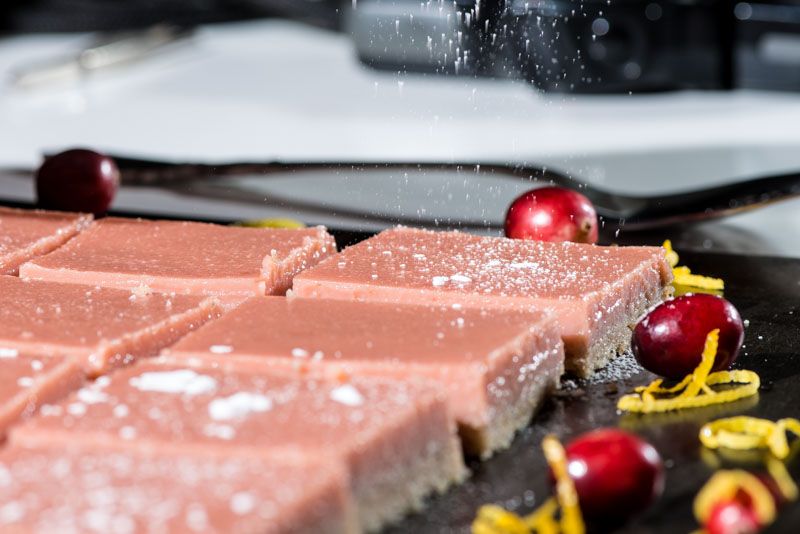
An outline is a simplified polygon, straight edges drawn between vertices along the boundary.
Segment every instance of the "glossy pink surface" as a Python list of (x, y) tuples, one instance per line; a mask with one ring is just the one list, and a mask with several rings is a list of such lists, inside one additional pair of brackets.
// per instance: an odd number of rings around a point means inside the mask
[(585, 353), (587, 346), (603, 336), (606, 329), (619, 325), (643, 297), (660, 298), (662, 287), (672, 280), (671, 270), (660, 247), (608, 247), (571, 243), (556, 243), (475, 236), (458, 232), (436, 232), (397, 227), (350, 247), (295, 277), (293, 292), (302, 297), (325, 298), (419, 304), (457, 304), (486, 310), (511, 308), (548, 310), (554, 312), (560, 324), (568, 355)]
[(33, 210), (24, 210), (5, 208), (0, 207), (0, 274), (16, 274), (19, 266), (26, 261), (32, 258), (49, 252), (60, 246), (90, 224), (92, 217), (84, 214)]
[(641, 365), (652, 372), (671, 379), (679, 380), (694, 370), (700, 362), (707, 334), (714, 329), (719, 329), (719, 344), (713, 368), (714, 371), (727, 370), (736, 359), (744, 339), (744, 326), (738, 311), (731, 303), (720, 297), (704, 294), (682, 296), (666, 301), (649, 312), (635, 327), (632, 340), (633, 353)]
[(559, 242), (566, 241), (595, 244), (598, 239), (598, 217), (593, 205), (585, 196), (576, 191), (558, 187), (542, 187), (525, 193), (513, 201), (506, 215), (505, 226), (505, 235), (509, 238)]
[(352, 505), (349, 498), (346, 473), (333, 461), (303, 466), (281, 465), (258, 456), (208, 457), (160, 453), (143, 454), (63, 447), (32, 450), (17, 447), (6, 448), (0, 454), (0, 468), (6, 477), (0, 487), (0, 499), (6, 512), (0, 515), (0, 529), (4, 532), (47, 534), (75, 532), (98, 533), (245, 533), (284, 534), (306, 532), (325, 534), (345, 534), (356, 530), (347, 526)]
[(450, 395), (452, 409), (459, 421), (479, 427), (488, 423), (494, 413), (503, 411), (516, 400), (523, 389), (538, 381), (553, 381), (563, 368), (563, 352), (557, 327), (551, 319), (538, 312), (497, 311), (489, 313), (474, 309), (444, 306), (414, 306), (380, 303), (294, 298), (263, 297), (250, 299), (235, 310), (186, 337), (165, 352), (167, 358), (180, 361), (195, 359), (220, 362), (238, 369), (258, 369), (267, 366), (289, 368), (323, 368), (330, 374), (374, 375), (407, 380), (425, 376), (443, 385)]
[(55, 356), (44, 358), (19, 354), (16, 350), (0, 345), (0, 410), (0, 438), (4, 437), (9, 427), (22, 419), (26, 419), (34, 415), (43, 404), (55, 402), (80, 386), (84, 379), (80, 364), (71, 358)]
[(128, 291), (77, 285), (22, 280), (16, 277), (0, 276), (0, 347), (42, 357), (66, 355), (78, 359), (89, 374), (95, 375), (139, 357), (152, 356), (161, 348), (173, 342), (192, 328), (198, 326), (218, 313), (217, 304), (203, 297), (156, 294), (138, 294)]
[(143, 285), (157, 291), (220, 296), (240, 301), (248, 296), (285, 293), (296, 273), (315, 264), (336, 250), (333, 239), (323, 228), (291, 229), (246, 228), (177, 221), (148, 221), (133, 219), (107, 218), (100, 221), (56, 252), (23, 265), (20, 270), (22, 276), (36, 279), (131, 289)]
[(438, 390), (419, 380), (395, 381), (355, 378), (345, 381), (308, 377), (292, 373), (262, 372), (168, 364), (157, 361), (144, 361), (100, 379), (62, 402), (59, 410), (50, 410), (12, 433), (11, 442), (27, 446), (43, 446), (49, 443), (81, 443), (110, 449), (169, 450), (181, 453), (265, 455), (283, 461), (306, 463), (315, 460), (323, 452), (329, 457), (344, 460), (356, 478), (394, 468), (398, 462), (424, 454), (428, 447), (448, 447), (455, 442), (455, 425)]

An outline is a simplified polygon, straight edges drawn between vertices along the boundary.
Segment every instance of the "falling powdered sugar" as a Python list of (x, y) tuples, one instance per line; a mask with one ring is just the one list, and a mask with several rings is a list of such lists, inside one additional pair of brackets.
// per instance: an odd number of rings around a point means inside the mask
[(434, 287), (441, 287), (450, 282), (461, 284), (468, 284), (472, 282), (472, 278), (462, 274), (455, 274), (448, 276), (434, 276), (431, 282)]

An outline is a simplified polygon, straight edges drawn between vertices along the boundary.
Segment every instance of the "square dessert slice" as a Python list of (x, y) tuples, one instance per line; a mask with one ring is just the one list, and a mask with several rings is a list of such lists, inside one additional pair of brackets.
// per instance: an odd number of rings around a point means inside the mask
[(116, 366), (129, 363), (135, 358), (155, 355), (162, 348), (174, 342), (190, 330), (217, 315), (218, 307), (214, 300), (197, 296), (170, 295), (140, 291), (127, 291), (70, 284), (31, 281), (9, 276), (0, 276), (0, 347), (42, 357), (57, 356), (68, 356), (79, 360), (88, 375), (97, 376)]
[(80, 365), (75, 359), (63, 357), (42, 358), (19, 354), (18, 350), (0, 346), (0, 420), (0, 440), (4, 437), (9, 427), (18, 421), (34, 415), (42, 405), (56, 401), (79, 388), (85, 378)]
[(631, 333), (629, 328), (644, 311), (661, 300), (673, 276), (661, 247), (607, 247), (570, 243), (554, 243), (475, 236), (459, 232), (437, 232), (399, 227), (386, 231), (349, 248), (295, 278), (293, 292), (302, 297), (372, 300), (388, 302), (458, 304), (489, 310), (514, 308), (551, 310), (559, 321), (567, 355), (566, 368), (585, 377), (607, 363), (614, 354), (628, 346)]
[(226, 534), (248, 533), (293, 534), (304, 532), (326, 534), (354, 534), (358, 532), (350, 499), (346, 473), (339, 465), (321, 463), (306, 466), (284, 465), (256, 456), (208, 457), (164, 453), (144, 454), (85, 449), (53, 448), (28, 449), (15, 447), (0, 452), (0, 472), (3, 476), (0, 486), (0, 531), (34, 534), (75, 533), (185, 533), (196, 532)]
[(172, 361), (201, 361), (207, 365), (217, 364), (239, 370), (271, 368), (316, 368), (331, 376), (343, 374), (360, 376), (369, 375), (407, 380), (411, 377), (425, 377), (440, 384), (446, 391), (467, 452), (485, 456), (509, 444), (515, 432), (526, 425), (548, 391), (556, 389), (564, 364), (563, 347), (555, 321), (544, 313), (496, 310), (491, 313), (454, 306), (422, 306), (296, 298), (254, 297), (213, 323), (206, 325), (161, 354)]
[(54, 443), (71, 444), (82, 443), (111, 450), (174, 451), (184, 454), (217, 454), (222, 457), (263, 455), (280, 462), (305, 463), (321, 461), (347, 464), (352, 486), (361, 526), (371, 531), (420, 505), (424, 496), (462, 478), (465, 471), (454, 424), (441, 391), (427, 383), (411, 380), (404, 382), (354, 378), (346, 382), (299, 376), (295, 373), (285, 373), (224, 370), (173, 365), (150, 360), (104, 377), (60, 403), (61, 411), (50, 409), (11, 431), (10, 442), (34, 448)]
[(180, 221), (148, 221), (136, 219), (106, 218), (98, 222), (60, 250), (27, 263), (20, 268), (20, 275), (25, 278), (128, 289), (144, 285), (155, 291), (217, 296), (227, 303), (235, 304), (252, 295), (283, 294), (290, 286), (294, 275), (336, 251), (334, 240), (322, 227), (299, 229), (246, 228)]
[(50, 211), (11, 209), (0, 207), (0, 274), (16, 274), (20, 265), (32, 258), (52, 251), (66, 242), (90, 224), (92, 220), (91, 215)]

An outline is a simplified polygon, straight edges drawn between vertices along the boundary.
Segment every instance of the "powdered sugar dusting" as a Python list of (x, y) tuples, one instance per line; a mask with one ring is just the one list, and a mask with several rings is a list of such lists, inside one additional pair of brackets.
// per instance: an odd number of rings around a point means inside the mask
[(236, 433), (235, 429), (230, 425), (214, 423), (211, 423), (204, 426), (203, 433), (208, 437), (216, 438), (226, 440), (231, 440), (235, 437)]
[(349, 384), (345, 384), (337, 387), (331, 391), (330, 396), (331, 400), (352, 407), (360, 406), (364, 404), (364, 397), (355, 387)]
[(600, 384), (619, 381), (626, 380), (642, 372), (643, 368), (637, 362), (631, 351), (625, 351), (610, 362), (603, 368), (598, 370), (589, 378), (585, 379), (584, 383), (588, 385)]
[[(459, 232), (441, 232), (396, 227), (345, 250), (340, 261), (346, 261), (349, 268), (343, 271), (333, 267), (330, 273), (318, 270), (316, 275), (326, 280), (335, 272), (338, 281), (475, 293), (500, 296), (552, 298), (580, 296), (590, 292), (607, 290), (608, 286), (638, 270), (666, 270), (663, 255), (658, 247), (603, 247), (573, 243), (555, 243), (477, 236)], [(392, 250), (392, 256), (381, 254), (381, 250)]]
[(307, 350), (298, 347), (291, 349), (291, 353), (293, 357), (298, 358), (307, 358), (309, 354)]
[(443, 286), (449, 281), (449, 277), (447, 276), (434, 276), (431, 282), (434, 287), (439, 287)]
[(251, 413), (256, 412), (266, 412), (272, 408), (272, 403), (271, 399), (263, 395), (246, 392), (239, 392), (227, 397), (214, 399), (208, 406), (208, 413), (212, 420), (227, 420), (245, 417)]
[(211, 393), (216, 390), (217, 384), (212, 377), (199, 374), (191, 369), (157, 372), (145, 372), (138, 376), (130, 378), (129, 384), (137, 389), (143, 391), (192, 395)]
[(89, 387), (81, 388), (77, 393), (77, 399), (86, 404), (96, 404), (106, 402), (109, 400), (108, 394), (95, 388)]
[(230, 504), (231, 510), (238, 515), (244, 515), (253, 511), (256, 505), (256, 499), (251, 493), (245, 492), (238, 492), (231, 497)]

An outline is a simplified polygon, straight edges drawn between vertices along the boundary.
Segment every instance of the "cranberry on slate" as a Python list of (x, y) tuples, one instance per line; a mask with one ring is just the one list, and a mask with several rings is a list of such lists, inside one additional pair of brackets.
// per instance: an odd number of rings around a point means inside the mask
[(40, 207), (47, 209), (84, 212), (101, 215), (108, 211), (119, 186), (120, 174), (116, 163), (109, 157), (87, 149), (72, 149), (47, 158), (38, 170), (36, 177), (37, 200)]
[(706, 338), (711, 330), (719, 328), (719, 344), (713, 368), (716, 371), (728, 369), (737, 357), (744, 338), (744, 327), (740, 315), (734, 306), (724, 298), (707, 294), (694, 294), (677, 297), (662, 303), (647, 314), (635, 327), (632, 338), (633, 353), (640, 364), (649, 371), (670, 379), (679, 380), (694, 370), (700, 362)]
[(569, 189), (557, 187), (544, 187), (528, 191), (513, 201), (507, 212), (505, 223), (505, 235), (510, 238), (526, 239), (557, 242), (566, 241), (585, 243), (596, 243), (598, 239), (598, 219), (594, 206), (584, 195)]
[(618, 523), (649, 507), (662, 494), (664, 483), (664, 472), (661, 457), (653, 446), (636, 436), (616, 429), (600, 429), (581, 435), (566, 446), (568, 472), (575, 485), (582, 514), (590, 521), (604, 523)]
[(708, 519), (705, 526), (706, 534), (755, 534), (760, 531), (760, 524), (753, 509), (740, 502), (736, 498), (718, 503), (712, 508)]

